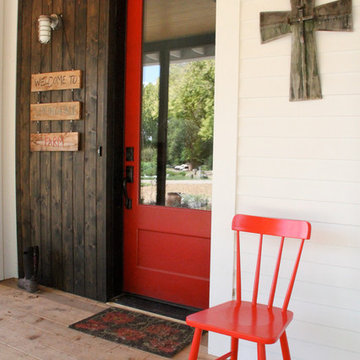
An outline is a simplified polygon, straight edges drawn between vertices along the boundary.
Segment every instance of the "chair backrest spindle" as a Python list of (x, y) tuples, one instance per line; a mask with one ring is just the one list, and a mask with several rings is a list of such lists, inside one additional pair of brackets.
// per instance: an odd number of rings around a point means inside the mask
[(278, 277), (281, 262), (281, 258), (284, 244), (285, 237), (281, 237), (281, 241), (280, 245), (274, 274), (270, 292), (268, 304), (268, 308), (272, 308), (275, 295)]
[(255, 276), (254, 280), (253, 295), (252, 303), (254, 306), (257, 302), (258, 292), (259, 284), (260, 272), (261, 262), (262, 248), (263, 240), (263, 236), (264, 235), (260, 234), (259, 245), (258, 250), (258, 254), (257, 259)]
[(287, 310), (290, 299), (292, 292), (296, 276), (303, 248), (305, 240), (306, 239), (302, 239), (298, 253), (293, 271), (289, 284), (286, 295), (284, 301), (283, 305), (282, 310), (285, 311)]
[(240, 235), (238, 230), (237, 232), (237, 245), (236, 264), (236, 299), (239, 303), (241, 300), (241, 275), (240, 248)]

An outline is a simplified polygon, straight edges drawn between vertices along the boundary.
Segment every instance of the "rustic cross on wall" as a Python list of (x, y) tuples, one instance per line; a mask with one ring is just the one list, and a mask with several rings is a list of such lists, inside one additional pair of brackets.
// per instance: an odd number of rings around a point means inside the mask
[(264, 43), (274, 40), (287, 34), (292, 32), (291, 72), (290, 97), (290, 101), (316, 99), (322, 98), (319, 74), (317, 62), (315, 36), (314, 32), (319, 30), (332, 31), (352, 31), (352, 0), (340, 0), (315, 7), (315, 0), (291, 0), (291, 11), (260, 12), (260, 18), (261, 40)]

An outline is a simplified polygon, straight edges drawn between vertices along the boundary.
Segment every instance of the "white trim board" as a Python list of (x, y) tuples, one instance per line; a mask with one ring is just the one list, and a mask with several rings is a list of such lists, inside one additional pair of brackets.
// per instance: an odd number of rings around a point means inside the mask
[(4, 0), (0, 0), (0, 280), (4, 280), (4, 247), (3, 224), (3, 188), (3, 152), (3, 141), (2, 143), (3, 125), (3, 89), (3, 44), (4, 14)]
[[(211, 251), (210, 296), (210, 305), (212, 306), (232, 298), (233, 276), (234, 237), (231, 228), (231, 221), (235, 213), (236, 205), (237, 142), (239, 85), (239, 35), (240, 2), (237, 0), (217, 1), (216, 40), (215, 97), (214, 142), (214, 156), (213, 165), (214, 169), (213, 192)], [(209, 333), (209, 353), (219, 355), (227, 351), (227, 343), (220, 335)]]
[(16, 191), (15, 168), (16, 164), (15, 151), (16, 94), (16, 67), (17, 45), (17, 30), (18, 2), (10, 0), (0, 0), (0, 4), (3, 26), (0, 25), (0, 44), (2, 40), (2, 53), (0, 57), (2, 63), (1, 70), (2, 80), (0, 76), (0, 96), (2, 100), (2, 107), (0, 110), (1, 133), (0, 131), (0, 149), (1, 155), (0, 166), (0, 187), (1, 193), (0, 204), (1, 208), (0, 212), (1, 220), (0, 226), (1, 230), (0, 246), (3, 254), (3, 278), (18, 277), (17, 260), (16, 210)]

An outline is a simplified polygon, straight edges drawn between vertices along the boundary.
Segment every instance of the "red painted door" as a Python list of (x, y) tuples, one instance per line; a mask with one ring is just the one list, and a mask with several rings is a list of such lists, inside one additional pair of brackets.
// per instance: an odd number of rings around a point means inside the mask
[[(124, 173), (128, 175), (128, 183), (124, 185), (130, 199), (124, 211), (124, 291), (169, 302), (200, 308), (207, 308), (209, 295), (210, 233), (211, 211), (207, 210), (211, 205), (211, 155), (202, 148), (202, 159), (184, 146), (189, 139), (179, 140), (187, 128), (177, 129), (176, 122), (184, 126), (186, 109), (181, 108), (176, 115), (173, 109), (178, 100), (174, 96), (186, 98), (186, 77), (191, 80), (199, 73), (199, 82), (205, 89), (201, 96), (210, 98), (207, 108), (201, 118), (189, 119), (190, 126), (200, 125), (186, 137), (194, 136), (193, 142), (198, 141), (200, 129), (211, 108), (211, 85), (208, 78), (213, 75), (214, 29), (209, 24), (206, 29), (186, 27), (174, 43), (174, 34), (148, 26), (151, 18), (155, 23), (170, 17), (164, 14), (164, 7), (173, 4), (168, 11), (175, 15), (187, 11), (193, 18), (195, 25), (205, 8), (191, 9), (191, 0), (170, 2), (166, 0), (136, 0), (128, 0), (126, 55), (125, 130), (125, 166)], [(203, 4), (212, 16), (215, 24), (215, 3), (205, 0)], [(188, 149), (187, 155), (177, 158), (176, 145), (183, 153)], [(182, 82), (184, 90), (174, 90), (173, 85)], [(211, 131), (208, 131), (207, 148), (212, 145)], [(174, 26), (180, 28), (184, 20), (180, 17)], [(153, 117), (145, 115), (151, 110), (156, 113)], [(143, 16), (147, 22), (143, 27)], [(177, 160), (187, 162), (176, 164)]]

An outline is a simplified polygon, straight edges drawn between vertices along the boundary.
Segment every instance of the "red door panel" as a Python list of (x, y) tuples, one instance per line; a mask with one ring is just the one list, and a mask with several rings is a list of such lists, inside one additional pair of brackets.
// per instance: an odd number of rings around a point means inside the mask
[(124, 291), (166, 301), (199, 308), (208, 307), (209, 289), (210, 245), (210, 233), (211, 211), (194, 210), (161, 206), (139, 205), (140, 132), (141, 118), (142, 37), (142, 1), (136, 0), (128, 0), (128, 8), (126, 55), (125, 130), (125, 146), (134, 148), (134, 161), (125, 161), (125, 166), (134, 166), (134, 182), (127, 184), (128, 195), (132, 200), (132, 209), (124, 209)]

